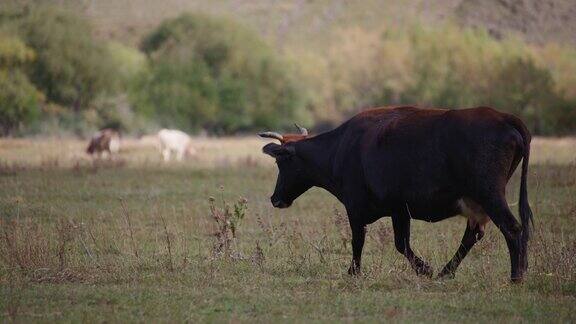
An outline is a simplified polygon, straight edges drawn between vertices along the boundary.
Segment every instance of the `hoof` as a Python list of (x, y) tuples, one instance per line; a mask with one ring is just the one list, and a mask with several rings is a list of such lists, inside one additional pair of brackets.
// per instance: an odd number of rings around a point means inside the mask
[(432, 278), (433, 274), (433, 270), (427, 263), (423, 262), (412, 266), (414, 267), (413, 268), (417, 274), (417, 275), (421, 276), (425, 276), (431, 278)]
[(517, 277), (511, 277), (511, 282), (514, 284), (522, 284), (524, 282), (524, 278), (521, 276)]
[(446, 280), (454, 279), (455, 277), (455, 273), (451, 271), (447, 270), (443, 270), (438, 274), (437, 278), (439, 279)]
[(511, 271), (511, 282), (515, 284), (521, 284), (524, 280), (524, 271), (521, 270)]
[(362, 273), (360, 268), (358, 267), (350, 266), (348, 270), (348, 274), (351, 276), (360, 276)]

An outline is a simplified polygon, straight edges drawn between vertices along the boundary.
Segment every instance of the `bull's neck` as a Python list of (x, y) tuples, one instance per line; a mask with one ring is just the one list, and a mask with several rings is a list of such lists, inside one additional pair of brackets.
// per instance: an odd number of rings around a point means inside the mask
[(334, 162), (336, 153), (339, 143), (338, 131), (334, 130), (308, 139), (297, 142), (295, 146), (298, 156), (302, 158), (308, 165), (311, 169), (311, 173), (315, 179), (315, 186), (323, 188), (331, 193), (340, 200), (342, 199), (340, 184), (334, 178)]

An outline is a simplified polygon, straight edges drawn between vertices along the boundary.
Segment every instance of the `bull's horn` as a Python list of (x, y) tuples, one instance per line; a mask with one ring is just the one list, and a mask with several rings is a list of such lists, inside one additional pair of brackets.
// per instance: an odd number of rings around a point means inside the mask
[(257, 134), (260, 135), (258, 136), (265, 138), (270, 138), (277, 139), (281, 141), (283, 141), (283, 135), (280, 134), (276, 132), (262, 132)]
[(308, 130), (305, 128), (300, 126), (296, 123), (294, 123), (295, 127), (301, 132), (301, 135), (308, 136)]

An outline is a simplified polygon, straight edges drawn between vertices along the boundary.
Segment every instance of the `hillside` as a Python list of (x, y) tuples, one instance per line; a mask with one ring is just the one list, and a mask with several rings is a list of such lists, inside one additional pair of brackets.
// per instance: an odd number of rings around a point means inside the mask
[(390, 1), (372, 0), (357, 2), (342, 0), (329, 1), (319, 0), (276, 1), (264, 0), (247, 1), (243, 0), (220, 1), (170, 0), (159, 2), (148, 0), (138, 0), (122, 1), (103, 0), (91, 2), (81, 7), (73, 5), (92, 20), (100, 36), (119, 39), (133, 43), (165, 18), (172, 17), (186, 11), (195, 11), (234, 18), (247, 24), (278, 45), (308, 43), (321, 44), (327, 40), (326, 36), (339, 28), (351, 26), (374, 27), (383, 23), (402, 24), (419, 20), (436, 22), (455, 9), (458, 1), (452, 0), (440, 1), (434, 5), (425, 5), (426, 1), (413, 1), (407, 6), (404, 1), (394, 0)]
[(117, 39), (134, 44), (144, 34), (160, 23), (164, 18), (173, 17), (185, 11), (196, 11), (232, 17), (248, 24), (272, 41), (281, 46), (286, 44), (323, 46), (333, 31), (343, 28), (354, 26), (369, 28), (379, 27), (383, 24), (404, 25), (416, 23), (433, 24), (444, 21), (454, 21), (467, 26), (485, 27), (496, 37), (509, 33), (516, 34), (531, 42), (569, 42), (576, 45), (576, 1), (564, 0), (486, 0), (442, 0), (433, 2), (420, 0), (405, 1), (397, 0), (371, 0), (359, 1), (337, 0), (306, 0), (284, 1), (258, 0), (251, 1), (241, 0), (222, 1), (174, 0), (157, 1), (149, 0), (129, 0), (125, 1), (100, 0), (84, 2), (68, 1), (66, 5), (82, 12), (93, 21), (100, 36)]
[(470, 26), (480, 26), (488, 29), (496, 38), (506, 32), (511, 32), (522, 37), (527, 41), (537, 43), (555, 42), (576, 44), (576, 1), (569, 0), (463, 0), (457, 7), (454, 13), (460, 23)]

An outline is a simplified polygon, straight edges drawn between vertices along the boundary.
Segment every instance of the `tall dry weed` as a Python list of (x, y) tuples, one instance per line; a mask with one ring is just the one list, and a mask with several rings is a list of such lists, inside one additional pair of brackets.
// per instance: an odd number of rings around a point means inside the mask
[(348, 218), (344, 215), (336, 208), (334, 208), (334, 223), (337, 230), (338, 235), (342, 250), (347, 250), (349, 245), (351, 244), (351, 232), (349, 224)]
[(82, 274), (71, 268), (69, 261), (72, 247), (76, 239), (78, 227), (68, 220), (60, 220), (55, 227), (49, 227), (36, 223), (29, 219), (22, 220), (0, 220), (2, 243), (0, 247), (0, 257), (6, 266), (9, 273), (19, 274), (35, 282), (64, 282), (77, 281), (82, 278)]
[(231, 205), (225, 200), (223, 193), (221, 193), (220, 204), (218, 204), (216, 198), (212, 197), (209, 198), (209, 202), (210, 218), (214, 221), (215, 231), (212, 235), (216, 238), (212, 252), (213, 257), (219, 257), (223, 256), (227, 258), (244, 258), (238, 250), (237, 240), (239, 227), (246, 214), (247, 208), (247, 201), (245, 198), (241, 198)]

